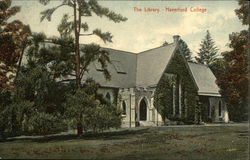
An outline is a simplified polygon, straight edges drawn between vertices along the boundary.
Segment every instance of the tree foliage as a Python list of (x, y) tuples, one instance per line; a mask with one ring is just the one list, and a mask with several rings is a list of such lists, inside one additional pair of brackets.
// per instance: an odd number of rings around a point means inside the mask
[(245, 29), (239, 33), (233, 33), (229, 36), (230, 40), (230, 45), (229, 45), (232, 50), (233, 51), (225, 52), (223, 55), (224, 58), (226, 63), (226, 67), (224, 72), (218, 77), (217, 84), (220, 86), (221, 90), (221, 94), (225, 97), (227, 102), (231, 105), (231, 119), (239, 120), (244, 117), (242, 113), (246, 112), (246, 108), (248, 97), (248, 88), (249, 74), (247, 57), (248, 43), (248, 33)]
[(240, 6), (240, 8), (236, 9), (235, 12), (238, 17), (242, 22), (243, 25), (249, 25), (249, 1), (245, 0), (239, 0), (238, 3)]
[(26, 40), (28, 36), (29, 38), (30, 32), (29, 26), (25, 25), (20, 21), (19, 20), (15, 20), (11, 22), (8, 21), (10, 17), (14, 16), (14, 15), (20, 11), (20, 7), (16, 6), (11, 7), (12, 1), (13, 0), (2, 0), (4, 1), (0, 1), (0, 87), (8, 88), (11, 87), (11, 81), (13, 82), (14, 77), (15, 77), (14, 73), (16, 73), (21, 60), (22, 60), (24, 49), (26, 46)]
[[(82, 66), (81, 59), (81, 52), (82, 50), (79, 43), (80, 36), (86, 36), (95, 35), (99, 37), (105, 42), (112, 42), (112, 36), (110, 32), (103, 32), (99, 29), (94, 29), (92, 32), (83, 34), (82, 32), (89, 32), (89, 27), (87, 23), (82, 21), (82, 17), (89, 17), (94, 14), (100, 17), (106, 17), (110, 20), (116, 23), (128, 20), (121, 15), (114, 12), (105, 7), (101, 7), (96, 0), (91, 0), (87, 1), (83, 0), (64, 0), (61, 4), (55, 7), (46, 10), (41, 13), (41, 22), (45, 19), (51, 22), (51, 17), (56, 10), (61, 7), (66, 6), (74, 9), (74, 14), (72, 20), (69, 15), (65, 14), (62, 19), (61, 23), (58, 28), (59, 32), (60, 32), (62, 37), (70, 37), (74, 32), (74, 38), (75, 44), (74, 42), (75, 62), (75, 74), (76, 86), (80, 88), (82, 75), (87, 71), (86, 66)], [(100, 50), (96, 50), (98, 48), (96, 44), (92, 44), (92, 46), (86, 46), (86, 47), (95, 49), (95, 51), (99, 51), (99, 55), (102, 54), (106, 55), (108, 53)], [(105, 70), (104, 74), (106, 78), (110, 78), (107, 71), (105, 67), (105, 58), (100, 61)], [(43, 5), (47, 5), (51, 0), (39, 0)], [(89, 58), (87, 59), (94, 59), (87, 55)]]
[(65, 105), (65, 109), (66, 117), (72, 120), (75, 125), (79, 131), (81, 135), (81, 130), (83, 129), (86, 131), (90, 129), (91, 130), (95, 132), (100, 131), (111, 128), (112, 127), (120, 127), (121, 123), (121, 114), (114, 105), (107, 103), (102, 103), (105, 102), (102, 96), (98, 95), (97, 91), (99, 86), (93, 80), (89, 79), (88, 79), (82, 88), (78, 89), (75, 94), (69, 94), (67, 95), (67, 99)]
[(180, 53), (183, 54), (187, 61), (192, 61), (191, 58), (192, 60), (191, 56), (192, 52), (190, 50), (188, 46), (184, 40), (181, 39), (178, 41)]
[[(247, 105), (249, 98), (248, 92), (249, 74), (249, 63), (247, 54), (249, 46), (248, 39), (249, 41), (249, 32), (246, 30), (242, 30), (242, 31), (230, 34), (229, 37), (230, 41), (229, 46), (232, 50), (222, 54), (224, 62), (224, 70), (217, 78), (217, 84), (219, 85), (221, 94), (225, 97), (229, 110), (229, 115), (231, 120), (236, 121), (247, 120), (248, 116), (247, 115)], [(240, 8), (235, 10), (236, 14), (242, 22), (243, 25), (249, 25), (249, 15), (248, 17), (249, 9), (249, 2), (244, 0), (239, 1)]]
[[(189, 48), (185, 41), (181, 39), (178, 41), (178, 45), (180, 45), (178, 47), (181, 54), (183, 54), (187, 61), (192, 61), (192, 56), (191, 58), (192, 53)], [(167, 41), (164, 41), (162, 45), (163, 46), (165, 46), (169, 44)]]
[[(69, 7), (73, 9), (73, 18), (67, 14), (64, 15), (58, 27), (58, 31), (59, 31), (63, 40), (68, 39), (72, 40), (73, 46), (71, 52), (67, 52), (69, 56), (73, 51), (74, 55), (74, 61), (73, 65), (74, 70), (69, 75), (75, 77), (75, 83), (76, 89), (69, 98), (68, 103), (74, 103), (71, 105), (67, 105), (73, 110), (68, 112), (78, 111), (77, 112), (72, 118), (77, 120), (77, 124), (78, 134), (81, 135), (83, 126), (82, 117), (85, 110), (88, 110), (88, 108), (97, 108), (94, 106), (101, 106), (96, 104), (95, 97), (92, 97), (86, 93), (81, 91), (82, 84), (82, 79), (88, 70), (88, 66), (93, 62), (96, 61), (101, 64), (103, 69), (103, 73), (106, 79), (110, 79), (111, 77), (107, 69), (107, 63), (110, 63), (108, 52), (96, 44), (90, 44), (80, 45), (79, 42), (80, 36), (88, 36), (95, 35), (102, 39), (104, 43), (108, 42), (112, 42), (112, 36), (110, 32), (102, 32), (99, 28), (95, 29), (91, 32), (89, 32), (89, 27), (87, 23), (82, 21), (82, 17), (89, 17), (94, 14), (100, 17), (105, 17), (114, 22), (117, 23), (128, 20), (121, 15), (114, 12), (105, 7), (101, 7), (96, 0), (91, 0), (87, 1), (83, 0), (64, 0), (61, 4), (55, 7), (46, 10), (41, 13), (41, 22), (45, 19), (51, 22), (51, 17), (55, 12), (59, 8), (65, 6)], [(51, 0), (39, 0), (43, 5), (47, 5)], [(63, 63), (60, 59), (57, 63)], [(59, 67), (60, 70), (64, 67)], [(74, 102), (70, 100), (75, 99)]]
[(195, 58), (198, 63), (204, 64), (209, 66), (211, 64), (215, 61), (218, 55), (217, 56), (218, 50), (218, 49), (215, 45), (215, 43), (212, 38), (209, 31), (207, 30), (205, 38), (203, 39), (200, 45), (201, 49), (200, 47), (198, 54)]

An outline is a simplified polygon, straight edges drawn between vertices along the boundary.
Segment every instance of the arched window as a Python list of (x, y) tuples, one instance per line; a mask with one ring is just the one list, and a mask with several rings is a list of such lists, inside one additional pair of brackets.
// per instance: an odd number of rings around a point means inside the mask
[(139, 110), (140, 114), (139, 112), (140, 117), (140, 121), (146, 121), (147, 119), (147, 104), (144, 98), (140, 101), (140, 109)]
[(122, 103), (122, 115), (126, 115), (126, 104), (124, 100)]
[(105, 97), (106, 100), (110, 103), (111, 103), (111, 97), (109, 92), (108, 92)]
[(219, 100), (219, 116), (223, 115), (221, 114), (222, 112), (221, 100), (220, 102)]

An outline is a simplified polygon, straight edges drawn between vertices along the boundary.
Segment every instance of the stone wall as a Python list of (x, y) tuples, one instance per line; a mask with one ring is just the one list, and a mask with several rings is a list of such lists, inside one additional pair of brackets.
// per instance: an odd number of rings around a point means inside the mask
[(122, 126), (120, 126), (124, 128), (129, 127), (135, 127), (135, 92), (134, 88), (128, 88), (126, 89), (119, 89), (118, 96), (118, 108), (119, 106), (122, 111), (122, 102), (124, 101), (126, 105), (126, 115), (122, 115), (123, 119), (122, 120)]
[[(134, 88), (128, 88), (126, 89), (119, 89), (118, 96), (118, 108), (119, 106), (122, 111), (122, 105), (123, 101), (125, 102), (126, 106), (126, 115), (122, 115), (123, 119), (122, 120), (122, 127), (126, 128), (127, 127), (134, 127), (138, 125), (143, 126), (156, 126), (158, 122), (158, 125), (163, 125), (163, 122), (161, 116), (157, 111), (153, 104), (154, 98), (153, 94), (155, 89)], [(140, 118), (140, 107), (139, 109), (140, 104), (143, 99), (145, 100), (147, 107), (147, 116), (146, 121), (140, 121), (139, 116)]]

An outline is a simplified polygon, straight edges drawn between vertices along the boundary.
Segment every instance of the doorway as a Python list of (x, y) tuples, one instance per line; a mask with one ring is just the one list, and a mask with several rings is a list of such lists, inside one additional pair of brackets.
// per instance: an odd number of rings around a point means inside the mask
[(139, 113), (140, 121), (146, 121), (147, 119), (147, 105), (145, 99), (143, 98), (140, 103)]

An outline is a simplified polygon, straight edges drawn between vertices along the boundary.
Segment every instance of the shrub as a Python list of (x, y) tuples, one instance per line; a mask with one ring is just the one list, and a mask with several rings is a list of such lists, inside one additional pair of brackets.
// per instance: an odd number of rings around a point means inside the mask
[(92, 130), (95, 132), (102, 131), (106, 129), (120, 127), (121, 123), (121, 114), (117, 111), (117, 107), (116, 106), (106, 102), (104, 99), (97, 94), (98, 86), (93, 80), (88, 80), (84, 85), (83, 87), (79, 89), (74, 93), (70, 93), (67, 95), (66, 102), (64, 106), (65, 110), (65, 117), (67, 117), (77, 129), (78, 136), (82, 135), (82, 131)]
[(54, 133), (65, 130), (68, 127), (62, 122), (64, 121), (60, 120), (60, 116), (54, 116), (54, 115), (42, 112), (37, 112), (29, 119), (27, 123), (28, 123), (28, 131), (34, 134), (39, 135), (44, 135)]
[(0, 136), (4, 136), (3, 135), (6, 130), (8, 126), (7, 121), (8, 115), (6, 114), (7, 112), (7, 108), (8, 106), (11, 102), (11, 92), (9, 90), (0, 88)]
[(104, 130), (111, 128), (116, 128), (120, 127), (121, 123), (121, 114), (116, 111), (116, 107), (112, 105), (106, 105), (102, 104), (92, 109), (91, 114), (85, 117), (85, 119), (84, 123), (85, 129), (89, 129), (95, 132), (101, 132)]

